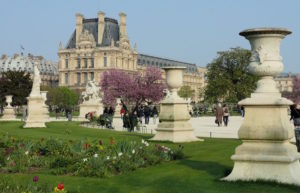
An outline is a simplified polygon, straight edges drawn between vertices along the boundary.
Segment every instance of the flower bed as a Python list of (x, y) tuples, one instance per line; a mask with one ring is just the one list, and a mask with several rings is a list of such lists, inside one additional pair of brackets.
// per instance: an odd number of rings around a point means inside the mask
[(36, 173), (40, 171), (47, 172), (57, 175), (90, 176), (101, 177), (107, 177), (133, 171), (140, 168), (158, 164), (164, 161), (168, 161), (183, 158), (182, 145), (172, 151), (170, 148), (154, 144), (150, 144), (146, 141), (116, 141), (111, 137), (109, 144), (103, 144), (101, 140), (93, 141), (65, 141), (57, 139), (42, 139), (38, 141), (20, 140), (10, 137), (6, 135), (0, 139), (0, 169), (1, 173)]

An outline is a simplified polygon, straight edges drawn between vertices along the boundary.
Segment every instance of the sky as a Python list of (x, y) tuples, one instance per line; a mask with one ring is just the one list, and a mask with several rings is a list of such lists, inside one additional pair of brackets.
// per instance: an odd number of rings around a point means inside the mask
[(57, 61), (58, 46), (60, 41), (65, 46), (75, 28), (75, 13), (81, 13), (86, 18), (96, 18), (98, 11), (103, 11), (109, 17), (119, 19), (119, 12), (127, 13), (127, 32), (132, 45), (137, 44), (138, 52), (145, 54), (193, 63), (204, 67), (216, 57), (218, 51), (223, 51), (237, 46), (250, 49), (250, 44), (245, 38), (238, 35), (239, 32), (245, 29), (257, 27), (285, 27), (294, 32), (283, 40), (281, 46), (281, 53), (285, 67), (284, 72), (300, 73), (300, 0), (294, 0), (178, 0), (53, 0), (1, 0), (0, 19), (0, 55), (4, 54), (11, 55), (21, 52), (21, 44), (25, 49), (25, 54), (30, 53), (43, 56), (47, 59)]

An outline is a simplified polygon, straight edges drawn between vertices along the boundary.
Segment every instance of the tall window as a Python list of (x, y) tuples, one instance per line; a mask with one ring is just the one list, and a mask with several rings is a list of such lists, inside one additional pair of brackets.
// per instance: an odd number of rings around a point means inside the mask
[(68, 58), (66, 58), (65, 61), (65, 68), (68, 69)]
[(93, 82), (94, 78), (94, 72), (91, 72), (90, 74), (90, 78)]
[(86, 72), (84, 72), (84, 83), (86, 84), (88, 81), (88, 73)]
[(80, 64), (81, 66), (80, 62), (80, 58), (77, 58), (77, 68), (80, 68)]
[(77, 73), (77, 84), (80, 85), (81, 81), (81, 74), (79, 73)]
[(84, 58), (84, 68), (87, 68), (88, 64), (87, 58)]
[(104, 67), (107, 67), (107, 57), (105, 52), (104, 55)]
[(94, 68), (94, 58), (91, 58), (91, 68)]
[(68, 73), (65, 73), (65, 84), (68, 85), (69, 79)]

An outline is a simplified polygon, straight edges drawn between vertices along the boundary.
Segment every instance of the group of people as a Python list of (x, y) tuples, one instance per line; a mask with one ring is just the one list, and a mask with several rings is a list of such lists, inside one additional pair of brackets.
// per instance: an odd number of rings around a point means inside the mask
[[(133, 110), (136, 114), (137, 117), (140, 124), (142, 124), (144, 117), (144, 122), (147, 126), (149, 124), (150, 118), (151, 117), (153, 117), (153, 124), (156, 124), (156, 122), (158, 115), (158, 111), (155, 105), (152, 109), (147, 105), (143, 106), (143, 105), (138, 107)], [(123, 106), (120, 112), (121, 116), (121, 118), (123, 118), (126, 112), (124, 107)]]
[(217, 126), (222, 126), (222, 122), (224, 122), (224, 124), (227, 128), (228, 125), (230, 112), (229, 113), (229, 109), (228, 106), (225, 104), (222, 106), (220, 102), (215, 109), (215, 114), (216, 118), (215, 123), (219, 125)]

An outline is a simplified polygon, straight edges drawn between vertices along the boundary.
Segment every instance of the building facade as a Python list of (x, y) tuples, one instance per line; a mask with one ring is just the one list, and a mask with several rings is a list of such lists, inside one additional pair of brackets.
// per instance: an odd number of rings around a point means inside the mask
[(283, 74), (275, 78), (276, 84), (277, 84), (277, 88), (278, 88), (280, 92), (293, 92), (293, 82), (295, 75), (293, 75), (290, 73), (288, 74)]
[(184, 74), (184, 85), (192, 86), (190, 87), (195, 90), (195, 95), (192, 99), (197, 100), (198, 92), (199, 88), (204, 87), (204, 76), (205, 72), (200, 70), (195, 64), (186, 63), (164, 58), (156, 57), (138, 53), (136, 45), (132, 47), (126, 29), (126, 14), (122, 13), (119, 14), (119, 22), (116, 20), (111, 18), (107, 18), (103, 12), (98, 12), (98, 18), (86, 19), (80, 14), (76, 14), (76, 27), (70, 39), (65, 47), (60, 43), (58, 54), (59, 58), (58, 67), (59, 65), (59, 86), (67, 86), (76, 89), (83, 90), (88, 80), (94, 80), (96, 84), (100, 83), (101, 77), (104, 72), (109, 69), (120, 69), (130, 73), (141, 71), (150, 66), (161, 68), (165, 66), (185, 66), (186, 70)]
[(3, 72), (10, 71), (24, 71), (29, 73), (33, 75), (34, 66), (34, 62), (37, 61), (38, 63), (38, 67), (40, 71), (41, 83), (43, 85), (53, 87), (58, 86), (58, 76), (59, 76), (57, 63), (45, 60), (42, 56), (33, 56), (32, 54), (28, 54), (28, 56), (24, 56), (23, 54), (14, 54), (14, 56), (12, 57), (4, 55), (0, 58), (0, 77)]

